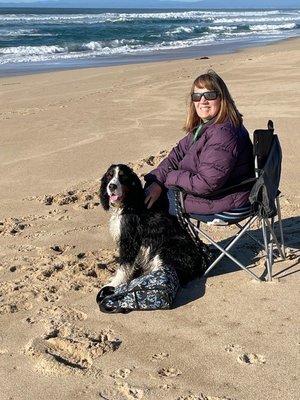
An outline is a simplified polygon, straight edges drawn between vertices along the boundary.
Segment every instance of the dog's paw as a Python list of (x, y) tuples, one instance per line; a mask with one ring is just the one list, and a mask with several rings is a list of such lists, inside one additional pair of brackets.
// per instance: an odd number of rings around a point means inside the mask
[(99, 292), (96, 298), (97, 303), (100, 304), (104, 298), (110, 295), (114, 294), (115, 290), (115, 287), (113, 286), (104, 286)]

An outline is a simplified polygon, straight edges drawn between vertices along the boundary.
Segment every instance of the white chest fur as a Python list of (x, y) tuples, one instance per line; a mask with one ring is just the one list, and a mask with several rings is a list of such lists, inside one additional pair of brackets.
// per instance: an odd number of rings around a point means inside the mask
[(121, 219), (122, 221), (121, 209), (116, 209), (115, 211), (114, 209), (109, 222), (109, 228), (110, 234), (111, 234), (114, 241), (116, 242), (119, 240), (121, 232)]

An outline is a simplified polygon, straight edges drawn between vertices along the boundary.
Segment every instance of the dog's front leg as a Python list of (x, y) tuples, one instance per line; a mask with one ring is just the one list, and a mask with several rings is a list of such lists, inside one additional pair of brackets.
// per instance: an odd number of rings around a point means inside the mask
[(120, 265), (117, 269), (117, 270), (114, 276), (111, 277), (107, 285), (110, 286), (116, 287), (127, 282), (129, 279), (130, 281), (130, 275), (131, 275), (129, 271), (130, 270), (130, 266), (128, 265)]
[(129, 278), (128, 270), (128, 266), (122, 265), (120, 266), (119, 266), (115, 274), (109, 279), (108, 283), (104, 285), (98, 294), (97, 299), (98, 302), (100, 302), (107, 296), (114, 294), (116, 287), (127, 282)]
[(134, 264), (140, 248), (141, 244), (140, 236), (138, 227), (139, 223), (139, 217), (135, 215), (125, 215), (122, 220), (121, 228), (121, 232), (119, 240), (119, 266), (115, 274), (109, 281), (101, 290), (101, 298), (114, 293), (116, 287), (120, 285), (125, 283), (130, 282), (134, 275), (135, 271)]
[(108, 295), (113, 294), (115, 290), (115, 288), (130, 281), (132, 278), (134, 274), (134, 267), (130, 263), (126, 263), (124, 259), (125, 258), (121, 259), (120, 258), (120, 263), (115, 273), (109, 280), (102, 288), (101, 290), (102, 294), (104, 297)]
[[(141, 246), (141, 236), (139, 231), (138, 226), (140, 226), (140, 218), (136, 215), (127, 215), (123, 217), (121, 233), (119, 243), (119, 263), (120, 265), (118, 269), (122, 270), (122, 275), (118, 275), (123, 279), (123, 283), (131, 281), (136, 271), (134, 265)], [(116, 276), (117, 279), (117, 273)]]

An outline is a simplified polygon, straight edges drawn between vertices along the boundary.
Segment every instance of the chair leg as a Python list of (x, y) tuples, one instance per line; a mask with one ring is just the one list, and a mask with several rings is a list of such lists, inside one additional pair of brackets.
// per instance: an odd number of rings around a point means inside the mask
[(198, 232), (202, 235), (217, 248), (219, 249), (221, 253), (214, 262), (210, 265), (208, 269), (206, 270), (204, 275), (207, 275), (210, 271), (225, 255), (241, 268), (247, 272), (255, 279), (259, 281), (260, 281), (259, 277), (254, 274), (253, 272), (248, 269), (228, 252), (227, 250), (231, 250), (230, 249), (236, 242), (246, 231), (249, 227), (257, 218), (257, 216), (255, 216), (246, 224), (241, 232), (232, 240), (228, 246), (224, 249), (216, 242), (206, 234), (206, 233), (199, 229)]
[(285, 256), (283, 252), (282, 251), (282, 247), (278, 241), (278, 240), (275, 234), (273, 227), (269, 221), (268, 218), (265, 218), (264, 220), (266, 224), (266, 225), (269, 229), (270, 234), (272, 237), (280, 254), (283, 260), (284, 258), (285, 260)]
[[(254, 217), (253, 217), (243, 226), (239, 224), (235, 224), (240, 228), (240, 230), (235, 236), (232, 240), (230, 240), (224, 248), (226, 251), (230, 249), (236, 242), (239, 238), (245, 234), (249, 234), (248, 229), (250, 229), (250, 227), (257, 218), (256, 216)], [(216, 258), (207, 271), (208, 273), (225, 255), (225, 253), (221, 252), (221, 254)]]
[(278, 218), (278, 222), (280, 230), (281, 242), (281, 247), (283, 255), (283, 259), (285, 259), (286, 258), (285, 249), (284, 239), (283, 232), (282, 224), (281, 211), (279, 196), (277, 196), (276, 199), (277, 214)]
[[(269, 239), (268, 243), (269, 249), (269, 264), (270, 266), (269, 281), (273, 280), (272, 279), (272, 272), (274, 256), (274, 255), (273, 236), (271, 232), (270, 230), (269, 235)], [(271, 223), (272, 231), (274, 231), (274, 218), (275, 217), (271, 218)]]
[(271, 268), (272, 268), (270, 261), (269, 252), (270, 250), (268, 240), (268, 236), (266, 227), (266, 223), (265, 219), (262, 219), (262, 232), (263, 236), (264, 244), (266, 255), (266, 260), (268, 275), (268, 280), (271, 281), (272, 277), (272, 272)]

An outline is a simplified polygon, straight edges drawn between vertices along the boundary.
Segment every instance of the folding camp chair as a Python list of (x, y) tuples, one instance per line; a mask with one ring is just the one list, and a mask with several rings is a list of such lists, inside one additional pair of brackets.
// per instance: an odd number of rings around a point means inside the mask
[[(222, 258), (226, 256), (239, 267), (244, 270), (257, 280), (262, 280), (245, 265), (232, 255), (230, 251), (240, 238), (246, 234), (265, 249), (266, 255), (266, 263), (268, 275), (268, 280), (272, 281), (272, 269), (276, 248), (282, 259), (285, 259), (285, 253), (281, 214), (279, 196), (280, 195), (279, 186), (282, 154), (280, 144), (277, 135), (274, 134), (273, 121), (268, 121), (268, 129), (264, 130), (255, 130), (253, 136), (253, 150), (255, 162), (255, 178), (251, 178), (244, 181), (237, 185), (219, 191), (210, 195), (210, 197), (224, 195), (228, 192), (239, 188), (246, 185), (252, 186), (248, 204), (243, 207), (228, 211), (209, 215), (187, 214), (184, 209), (184, 192), (178, 188), (174, 188), (176, 215), (181, 225), (187, 230), (194, 241), (198, 245), (202, 244), (201, 238), (205, 238), (209, 243), (217, 249), (221, 253), (208, 266), (205, 275), (207, 275), (218, 263)], [(202, 229), (203, 223), (208, 225), (221, 226), (235, 225), (240, 229), (226, 246), (222, 247)], [(260, 222), (262, 229), (262, 235), (263, 243), (249, 232), (251, 227), (255, 222)], [(280, 233), (280, 243), (274, 231), (274, 225), (275, 217), (277, 217)]]

